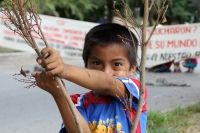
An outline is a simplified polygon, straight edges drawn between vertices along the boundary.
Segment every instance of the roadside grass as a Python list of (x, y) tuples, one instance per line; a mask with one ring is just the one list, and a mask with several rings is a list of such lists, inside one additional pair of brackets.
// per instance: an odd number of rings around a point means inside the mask
[(1, 47), (0, 48), (0, 53), (9, 53), (16, 52), (20, 52), (20, 51), (7, 48)]
[(200, 102), (197, 103), (197, 104), (183, 108), (181, 108), (179, 107), (174, 110), (163, 113), (160, 111), (156, 111), (150, 110), (148, 115), (147, 128), (147, 133), (200, 133)]

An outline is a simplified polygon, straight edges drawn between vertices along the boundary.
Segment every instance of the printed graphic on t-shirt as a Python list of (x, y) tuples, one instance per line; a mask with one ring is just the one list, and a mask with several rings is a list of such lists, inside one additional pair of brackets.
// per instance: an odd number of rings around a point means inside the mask
[(105, 120), (101, 120), (100, 118), (99, 122), (95, 121), (90, 122), (89, 120), (89, 124), (88, 122), (89, 126), (89, 127), (91, 131), (91, 133), (125, 133), (122, 128), (123, 128), (123, 125), (119, 122), (117, 122), (118, 116), (115, 116), (115, 118), (108, 118)]

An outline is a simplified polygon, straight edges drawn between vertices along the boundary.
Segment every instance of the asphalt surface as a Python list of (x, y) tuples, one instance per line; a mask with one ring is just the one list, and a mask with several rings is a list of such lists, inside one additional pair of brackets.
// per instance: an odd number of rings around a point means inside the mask
[[(25, 83), (21, 83), (13, 79), (13, 74), (18, 73), (23, 65), (23, 69), (32, 72), (37, 65), (35, 61), (36, 56), (28, 53), (23, 54), (14, 54), (0, 55), (0, 133), (54, 133), (59, 131), (62, 120), (56, 105), (52, 97), (47, 93), (36, 87), (28, 89), (24, 88), (26, 85)], [(148, 92), (148, 109), (159, 110), (164, 112), (179, 106), (182, 107), (190, 105), (200, 101), (200, 67), (198, 67), (194, 73), (152, 73), (146, 72), (146, 80)], [(65, 81), (69, 93), (71, 94), (84, 92), (88, 91), (72, 83)], [(75, 59), (75, 60), (64, 58), (64, 62), (78, 66), (83, 67), (83, 63), (81, 59)], [(157, 78), (160, 81), (164, 81), (164, 84), (160, 82), (157, 82)], [(173, 85), (175, 86), (168, 86)]]

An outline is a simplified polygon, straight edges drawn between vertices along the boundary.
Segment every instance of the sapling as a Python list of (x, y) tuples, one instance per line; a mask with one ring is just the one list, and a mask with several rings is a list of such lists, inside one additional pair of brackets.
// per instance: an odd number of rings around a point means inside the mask
[[(40, 51), (36, 43), (35, 39), (41, 39), (44, 43), (46, 47), (48, 46), (48, 42), (46, 40), (41, 28), (41, 24), (42, 20), (39, 15), (37, 11), (37, 4), (35, 0), (4, 0), (2, 4), (0, 6), (0, 11), (6, 16), (3, 18), (5, 26), (14, 32), (20, 35), (27, 43), (30, 47), (34, 49), (37, 54), (42, 60), (44, 59), (40, 52)], [(73, 103), (70, 98), (69, 94), (67, 93), (66, 89), (61, 80), (58, 76), (54, 76), (54, 79), (57, 81), (58, 87), (65, 97), (65, 98), (68, 103), (75, 120), (79, 133), (83, 133), (83, 131), (78, 118), (75, 112), (75, 108)], [(31, 76), (26, 76), (26, 75), (21, 68), (21, 70), (20, 74), (21, 74), (27, 79), (20, 79), (19, 81), (28, 83), (32, 83), (27, 87), (33, 87), (36, 85), (36, 81), (32, 81)]]
[[(149, 5), (149, 0), (144, 0), (144, 7), (143, 24), (139, 24), (136, 20), (133, 15), (134, 14), (127, 4), (122, 0), (122, 3), (121, 3), (124, 8), (124, 13), (122, 14), (115, 6), (115, 1), (113, 5), (113, 6), (115, 14), (120, 18), (119, 21), (120, 21), (128, 28), (132, 31), (136, 33), (138, 37), (140, 46), (141, 48), (141, 59), (139, 59), (138, 68), (139, 73), (140, 77), (140, 91), (139, 96), (140, 94), (136, 115), (133, 122), (132, 120), (131, 109), (132, 96), (129, 96), (129, 104), (127, 103), (123, 103), (126, 108), (130, 122), (131, 127), (130, 129), (130, 133), (135, 133), (138, 123), (142, 109), (142, 108), (144, 101), (144, 97), (145, 77), (145, 73), (146, 55), (147, 45), (151, 38), (156, 28), (159, 24), (164, 23), (167, 21), (165, 16), (168, 6), (167, 0), (151, 0), (150, 4)], [(156, 23), (153, 27), (153, 29), (148, 38), (146, 36), (146, 30), (148, 25), (148, 21), (149, 13), (152, 8), (153, 7), (154, 7), (157, 13)], [(121, 37), (124, 42), (125, 46), (127, 41), (132, 41), (133, 44), (136, 43), (133, 38), (130, 40)], [(132, 54), (138, 57), (137, 52), (138, 51), (133, 50), (132, 49)]]

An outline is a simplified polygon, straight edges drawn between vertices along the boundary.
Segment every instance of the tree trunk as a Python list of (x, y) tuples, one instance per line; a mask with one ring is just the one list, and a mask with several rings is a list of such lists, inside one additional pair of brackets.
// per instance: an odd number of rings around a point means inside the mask
[(153, 12), (151, 10), (149, 13), (149, 26), (153, 26), (154, 25), (153, 22), (154, 21), (153, 16)]
[(141, 52), (142, 52), (140, 68), (140, 95), (139, 99), (138, 106), (135, 118), (134, 117), (134, 122), (132, 123), (130, 133), (135, 133), (140, 117), (144, 101), (144, 95), (145, 91), (144, 93), (145, 83), (145, 72), (146, 56), (146, 51), (147, 47), (146, 42), (146, 32), (148, 21), (149, 11), (148, 4), (148, 0), (144, 0), (144, 13), (143, 22), (142, 33), (142, 37)]
[(113, 18), (113, 11), (112, 13), (113, 8), (113, 4), (112, 0), (106, 0), (107, 2), (108, 13), (107, 22), (111, 23)]

